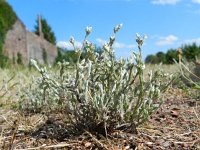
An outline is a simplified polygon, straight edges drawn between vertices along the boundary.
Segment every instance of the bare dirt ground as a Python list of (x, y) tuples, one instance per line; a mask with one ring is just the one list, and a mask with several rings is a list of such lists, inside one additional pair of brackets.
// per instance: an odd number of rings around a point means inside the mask
[(161, 108), (154, 113), (149, 120), (149, 121), (137, 128), (137, 134), (131, 134), (120, 131), (113, 131), (113, 134), (108, 136), (107, 138), (100, 136), (93, 135), (86, 131), (80, 135), (71, 135), (67, 128), (64, 120), (65, 116), (61, 113), (51, 114), (47, 116), (42, 114), (22, 115), (15, 111), (4, 109), (0, 109), (0, 149), (4, 150), (11, 149), (15, 150), (30, 149), (50, 149), (54, 150), (61, 149), (93, 149), (124, 150), (128, 149), (141, 150), (165, 150), (163, 149), (172, 150), (200, 150), (200, 99), (196, 98), (192, 98), (180, 89), (172, 89), (165, 93), (164, 103)]

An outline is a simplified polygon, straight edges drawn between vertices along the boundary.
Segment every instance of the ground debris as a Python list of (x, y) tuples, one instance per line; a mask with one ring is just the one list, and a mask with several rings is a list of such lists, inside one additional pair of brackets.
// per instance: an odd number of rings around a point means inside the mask
[[(26, 117), (12, 111), (1, 110), (0, 119), (0, 129), (1, 133), (0, 140), (0, 149), (22, 149), (26, 150), (31, 149), (79, 149), (77, 150), (88, 149), (129, 150), (127, 149), (147, 150), (156, 149), (160, 150), (195, 149), (193, 150), (200, 149), (200, 105), (198, 101), (185, 96), (181, 91), (177, 89), (166, 93), (166, 99), (163, 105), (151, 117), (148, 122), (145, 123), (137, 128), (137, 133), (133, 134), (129, 133), (124, 130), (117, 130), (115, 131), (107, 137), (99, 137), (87, 131), (78, 135), (72, 135), (70, 131), (63, 120), (64, 115), (60, 114), (51, 114), (50, 116), (46, 116), (34, 114)], [(27, 123), (31, 123), (35, 122), (35, 125), (31, 125)]]

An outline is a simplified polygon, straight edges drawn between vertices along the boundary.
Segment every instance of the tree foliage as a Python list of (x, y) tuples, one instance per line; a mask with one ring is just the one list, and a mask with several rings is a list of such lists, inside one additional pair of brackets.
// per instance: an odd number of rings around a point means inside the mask
[(190, 45), (185, 45), (182, 47), (183, 53), (183, 54), (188, 61), (195, 61), (196, 57), (198, 57), (200, 54), (200, 47), (196, 45), (198, 44), (194, 43)]
[(18, 52), (17, 55), (17, 64), (19, 65), (23, 65), (23, 61), (22, 54)]
[(165, 53), (161, 52), (159, 52), (156, 54), (157, 60), (157, 62), (159, 63), (163, 62), (161, 63), (166, 63), (167, 61)]
[(75, 51), (71, 50), (65, 50), (61, 48), (58, 48), (58, 53), (56, 59), (55, 58), (55, 63), (60, 62), (62, 62), (64, 60), (68, 62), (76, 63), (75, 62), (77, 61), (77, 57)]
[(7, 66), (8, 62), (8, 57), (4, 55), (3, 50), (3, 46), (5, 38), (5, 36), (7, 32), (12, 26), (16, 21), (17, 17), (15, 12), (13, 10), (11, 6), (4, 0), (0, 0), (0, 67), (3, 68)]
[(166, 56), (167, 64), (173, 64), (175, 59), (177, 62), (178, 60), (178, 55), (176, 50), (175, 49), (171, 49), (167, 51)]
[(148, 55), (145, 60), (146, 63), (149, 64), (157, 64), (158, 62), (157, 61), (157, 57), (156, 56), (151, 54), (152, 55)]
[[(53, 32), (51, 27), (47, 22), (47, 20), (43, 17), (41, 17), (41, 21), (42, 31), (43, 34), (45, 39), (51, 43), (55, 45), (56, 43), (56, 38), (54, 32)], [(38, 20), (36, 20), (35, 31), (34, 31), (38, 36), (39, 34), (39, 25)]]
[[(177, 50), (175, 49), (170, 49), (166, 52), (167, 53), (159, 52), (154, 55), (148, 55), (145, 60), (145, 63), (152, 64), (156, 64), (160, 63), (167, 64), (173, 64), (175, 59), (177, 61), (178, 61), (178, 57)], [(194, 44), (183, 45), (181, 48), (183, 52), (183, 57), (188, 61), (195, 61), (198, 56), (199, 58), (200, 54), (200, 46), (196, 46), (198, 45), (196, 43), (192, 43)]]
[[(77, 53), (73, 50), (67, 50), (60, 48), (58, 48), (58, 52), (57, 56), (55, 60), (55, 63), (60, 62), (62, 62), (64, 60), (67, 62), (73, 63), (77, 62), (78, 56), (77, 58)], [(95, 47), (94, 52), (99, 53), (97, 54), (101, 54), (103, 51), (102, 49), (96, 46)], [(85, 56), (86, 52), (83, 52), (80, 57), (81, 60), (85, 58), (86, 56), (86, 54)]]

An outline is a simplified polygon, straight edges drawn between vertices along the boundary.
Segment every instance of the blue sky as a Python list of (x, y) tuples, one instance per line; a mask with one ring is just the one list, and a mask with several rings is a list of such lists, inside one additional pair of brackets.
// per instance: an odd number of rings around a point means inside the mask
[(36, 20), (37, 14), (42, 14), (47, 20), (55, 33), (57, 40), (57, 44), (60, 46), (70, 48), (69, 40), (72, 35), (75, 38), (77, 46), (80, 46), (85, 34), (85, 26), (92, 26), (92, 32), (88, 39), (90, 41), (100, 46), (102, 44), (107, 41), (112, 34), (114, 26), (122, 22), (123, 26), (117, 35), (116, 42), (114, 46), (117, 57), (129, 57), (133, 51), (137, 51), (137, 48), (135, 40), (135, 34), (138, 33), (142, 35), (146, 34), (148, 37), (143, 47), (143, 57), (145, 57), (149, 54), (154, 54), (159, 51), (165, 52), (171, 48), (177, 48), (184, 44), (195, 42), (200, 43), (200, 0), (7, 0), (16, 12), (18, 16), (25, 24), (28, 30), (33, 31)]

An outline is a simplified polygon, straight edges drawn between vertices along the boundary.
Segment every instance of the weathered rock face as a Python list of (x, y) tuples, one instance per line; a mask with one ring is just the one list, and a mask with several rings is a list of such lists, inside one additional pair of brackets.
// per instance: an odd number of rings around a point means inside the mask
[(47, 41), (42, 37), (38, 36), (35, 34), (27, 30), (23, 23), (19, 20), (17, 20), (13, 26), (12, 29), (7, 32), (4, 44), (4, 48), (5, 52), (8, 56), (11, 59), (16, 58), (17, 60), (17, 53), (19, 53), (22, 55), (24, 64), (28, 64), (31, 58), (32, 59), (36, 59), (39, 63), (43, 64), (44, 63), (43, 56), (43, 51), (45, 50), (47, 54), (47, 60), (48, 64), (53, 64), (55, 59), (57, 55), (57, 47)]
[(11, 60), (13, 57), (17, 58), (17, 53), (21, 53), (23, 58), (24, 58), (25, 63), (27, 60), (27, 53), (26, 34), (26, 30), (24, 25), (23, 25), (18, 19), (14, 25), (13, 25), (12, 29), (7, 32), (6, 37), (4, 43), (4, 48), (5, 52), (9, 57)]

